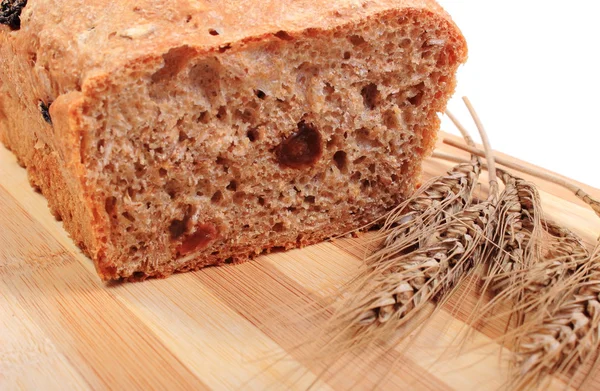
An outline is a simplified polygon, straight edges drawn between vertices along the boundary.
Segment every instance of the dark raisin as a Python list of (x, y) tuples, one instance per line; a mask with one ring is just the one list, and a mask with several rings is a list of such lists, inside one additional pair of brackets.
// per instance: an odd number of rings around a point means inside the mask
[(27, 0), (3, 0), (0, 4), (0, 23), (9, 26), (13, 30), (19, 30), (21, 25), (21, 21), (20, 17), (22, 10), (27, 4)]
[(276, 152), (279, 163), (286, 167), (297, 169), (309, 167), (313, 165), (319, 160), (322, 155), (322, 139), (321, 135), (314, 125), (306, 123), (303, 119), (298, 125), (298, 131), (294, 133), (285, 140), (278, 146)]
[(38, 106), (43, 118), (48, 124), (52, 125), (52, 120), (49, 111), (49, 106), (51, 105), (51, 101), (48, 105), (42, 101), (40, 101)]
[(202, 224), (197, 227), (195, 232), (184, 239), (178, 250), (179, 255), (185, 255), (190, 253), (204, 248), (208, 246), (211, 242), (217, 238), (218, 232), (215, 226), (211, 224)]

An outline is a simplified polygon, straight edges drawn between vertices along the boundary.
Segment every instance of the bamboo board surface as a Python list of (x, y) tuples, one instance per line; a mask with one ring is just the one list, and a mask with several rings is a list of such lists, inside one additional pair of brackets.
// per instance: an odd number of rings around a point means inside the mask
[[(316, 327), (312, 319), (292, 316), (293, 310), (317, 306), (336, 287), (347, 281), (357, 267), (366, 237), (328, 242), (298, 250), (264, 256), (256, 261), (176, 275), (167, 279), (125, 284), (104, 284), (96, 275), (92, 262), (81, 253), (49, 211), (45, 199), (30, 188), (24, 169), (18, 166), (13, 155), (0, 145), (0, 390), (29, 389), (303, 389), (310, 387), (327, 390), (361, 389), (454, 390), (495, 390), (501, 388), (507, 378), (507, 365), (500, 355), (501, 349), (493, 340), (501, 331), (499, 325), (489, 324), (477, 328), (469, 345), (459, 354), (449, 347), (458, 331), (464, 330), (468, 305), (477, 299), (476, 290), (467, 288), (459, 300), (451, 301), (408, 343), (386, 352), (364, 351), (358, 361), (373, 360), (373, 364), (336, 364), (321, 377), (321, 368), (295, 346), (309, 337)], [(548, 215), (580, 233), (591, 244), (600, 232), (600, 219), (568, 192), (554, 185), (537, 180)], [(425, 176), (446, 172), (450, 163), (430, 158), (425, 164)], [(586, 389), (600, 389), (600, 375), (593, 374)], [(565, 377), (554, 379), (549, 389), (565, 389)], [(439, 150), (455, 154), (459, 152), (439, 143)], [(600, 190), (585, 187), (593, 196), (600, 197)], [(583, 375), (578, 372), (574, 385)]]

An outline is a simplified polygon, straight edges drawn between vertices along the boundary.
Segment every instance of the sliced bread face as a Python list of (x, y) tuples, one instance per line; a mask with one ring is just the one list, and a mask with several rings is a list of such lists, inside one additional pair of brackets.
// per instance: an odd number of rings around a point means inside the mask
[[(421, 162), (433, 149), (439, 124), (438, 113), (443, 111), (455, 84), (455, 72), (466, 56), (465, 40), (446, 14), (430, 2), (388, 2), (368, 13), (368, 5), (360, 9), (365, 15), (331, 17), (326, 28), (307, 19), (302, 26), (242, 37), (225, 43), (226, 29), (209, 31), (225, 40), (214, 46), (188, 38), (152, 46), (115, 67), (87, 73), (79, 90), (60, 95), (49, 107), (54, 141), (48, 143), (47, 152), (58, 156), (49, 173), (40, 173), (39, 158), (26, 162), (35, 185), (40, 186), (66, 223), (66, 227), (93, 258), (102, 279), (144, 279), (226, 262), (239, 262), (268, 251), (304, 246), (366, 225), (402, 201), (419, 182)], [(54, 196), (50, 175), (63, 178), (65, 196)]]

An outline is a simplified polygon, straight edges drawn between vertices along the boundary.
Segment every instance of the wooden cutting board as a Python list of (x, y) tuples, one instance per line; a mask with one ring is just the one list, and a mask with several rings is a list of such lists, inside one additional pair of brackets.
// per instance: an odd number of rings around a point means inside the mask
[[(366, 238), (337, 240), (285, 253), (272, 254), (244, 264), (213, 268), (142, 283), (108, 284), (101, 282), (95, 273), (92, 262), (79, 251), (58, 222), (49, 213), (45, 199), (30, 188), (24, 169), (18, 166), (13, 155), (0, 146), (0, 389), (244, 389), (333, 389), (472, 390), (497, 390), (507, 379), (506, 355), (500, 356), (501, 348), (493, 341), (501, 331), (500, 326), (492, 324), (477, 327), (470, 342), (459, 350), (454, 339), (459, 331), (464, 331), (468, 307), (478, 298), (476, 289), (465, 289), (465, 295), (447, 304), (422, 330), (411, 337), (409, 343), (387, 352), (365, 351), (350, 363), (337, 363), (321, 376), (322, 368), (299, 345), (315, 334), (319, 319), (307, 315), (354, 273)], [(600, 220), (568, 191), (538, 180), (547, 214), (578, 232), (591, 244), (600, 232)], [(450, 163), (431, 158), (426, 164), (426, 176), (447, 171)], [(600, 376), (594, 375), (585, 388), (600, 389)], [(566, 378), (554, 379), (551, 389), (564, 389)], [(600, 197), (600, 191), (582, 185), (590, 194)], [(440, 145), (440, 150), (456, 154), (456, 150)], [(583, 376), (578, 373), (574, 385)]]

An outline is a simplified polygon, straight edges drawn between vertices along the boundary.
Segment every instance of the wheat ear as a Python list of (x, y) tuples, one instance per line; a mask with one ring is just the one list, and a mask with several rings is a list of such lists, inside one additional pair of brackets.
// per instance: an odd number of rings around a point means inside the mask
[(561, 372), (566, 373), (575, 367), (592, 359), (600, 346), (600, 248), (598, 244), (590, 257), (568, 278), (563, 278), (554, 288), (557, 293), (554, 299), (546, 305), (544, 316), (541, 322), (532, 327), (526, 335), (522, 337), (517, 352), (520, 365), (520, 376), (515, 383), (520, 388), (525, 388), (540, 383), (546, 375)]

